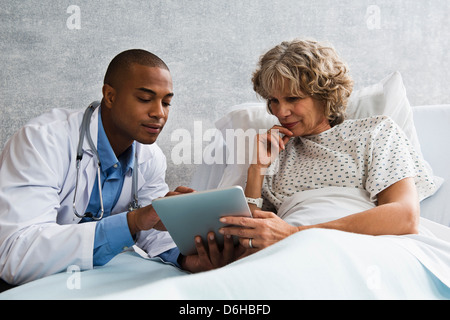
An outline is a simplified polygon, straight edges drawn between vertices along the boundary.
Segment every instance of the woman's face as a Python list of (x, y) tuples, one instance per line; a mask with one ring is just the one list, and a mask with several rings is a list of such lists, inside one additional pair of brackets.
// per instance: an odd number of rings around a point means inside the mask
[(324, 113), (324, 102), (315, 99), (310, 96), (303, 95), (301, 96), (296, 96), (291, 93), (288, 85), (284, 89), (274, 90), (271, 97), (268, 99), (272, 113), (278, 118), (282, 126), (290, 130), (294, 136), (306, 136), (318, 134), (331, 128), (329, 122)]

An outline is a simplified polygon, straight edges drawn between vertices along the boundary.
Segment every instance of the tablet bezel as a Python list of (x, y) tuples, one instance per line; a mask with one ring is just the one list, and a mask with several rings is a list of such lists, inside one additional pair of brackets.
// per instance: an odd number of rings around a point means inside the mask
[[(207, 233), (214, 230), (216, 237), (216, 241), (221, 249), (223, 246), (223, 236), (218, 232), (219, 228), (227, 226), (219, 221), (220, 217), (227, 216), (241, 216), (252, 217), (251, 212), (247, 203), (243, 189), (239, 185), (230, 187), (203, 191), (171, 196), (155, 199), (152, 203), (153, 207), (182, 254), (186, 256), (197, 253), (194, 240), (197, 235), (200, 236), (205, 244)], [(238, 239), (234, 236), (234, 243), (238, 244)]]

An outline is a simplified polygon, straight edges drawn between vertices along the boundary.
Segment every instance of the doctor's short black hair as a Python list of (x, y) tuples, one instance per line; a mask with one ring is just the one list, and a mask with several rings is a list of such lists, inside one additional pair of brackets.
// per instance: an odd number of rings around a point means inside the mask
[(168, 67), (163, 60), (154, 54), (148, 51), (141, 49), (131, 49), (122, 52), (115, 56), (111, 61), (106, 71), (104, 79), (104, 83), (114, 87), (115, 83), (120, 76), (124, 74), (122, 73), (127, 69), (133, 64), (138, 64), (150, 67), (156, 67), (170, 71)]

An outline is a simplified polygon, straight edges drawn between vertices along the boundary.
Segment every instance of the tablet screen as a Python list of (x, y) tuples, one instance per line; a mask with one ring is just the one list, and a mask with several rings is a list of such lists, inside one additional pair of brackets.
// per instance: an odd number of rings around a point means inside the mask
[[(201, 236), (205, 242), (208, 231), (214, 231), (216, 235), (216, 240), (220, 248), (223, 246), (223, 236), (217, 231), (226, 225), (219, 221), (220, 217), (227, 216), (246, 216), (251, 217), (251, 213), (247, 204), (243, 190), (239, 185), (227, 188), (210, 190), (166, 197), (154, 200), (152, 204), (155, 210), (181, 252), (185, 256), (197, 253), (194, 240), (195, 236)], [(236, 244), (238, 240), (234, 239)]]

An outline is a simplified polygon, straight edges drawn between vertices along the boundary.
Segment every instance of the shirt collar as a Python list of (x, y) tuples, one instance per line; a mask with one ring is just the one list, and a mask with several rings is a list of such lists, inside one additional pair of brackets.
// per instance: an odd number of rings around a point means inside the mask
[(129, 169), (133, 169), (135, 157), (135, 141), (119, 158), (118, 160), (106, 135), (106, 133), (103, 126), (100, 107), (99, 106), (98, 127), (98, 141), (97, 145), (98, 153), (100, 158), (101, 166), (102, 171), (105, 172), (116, 164), (121, 164), (123, 173), (127, 172)]

